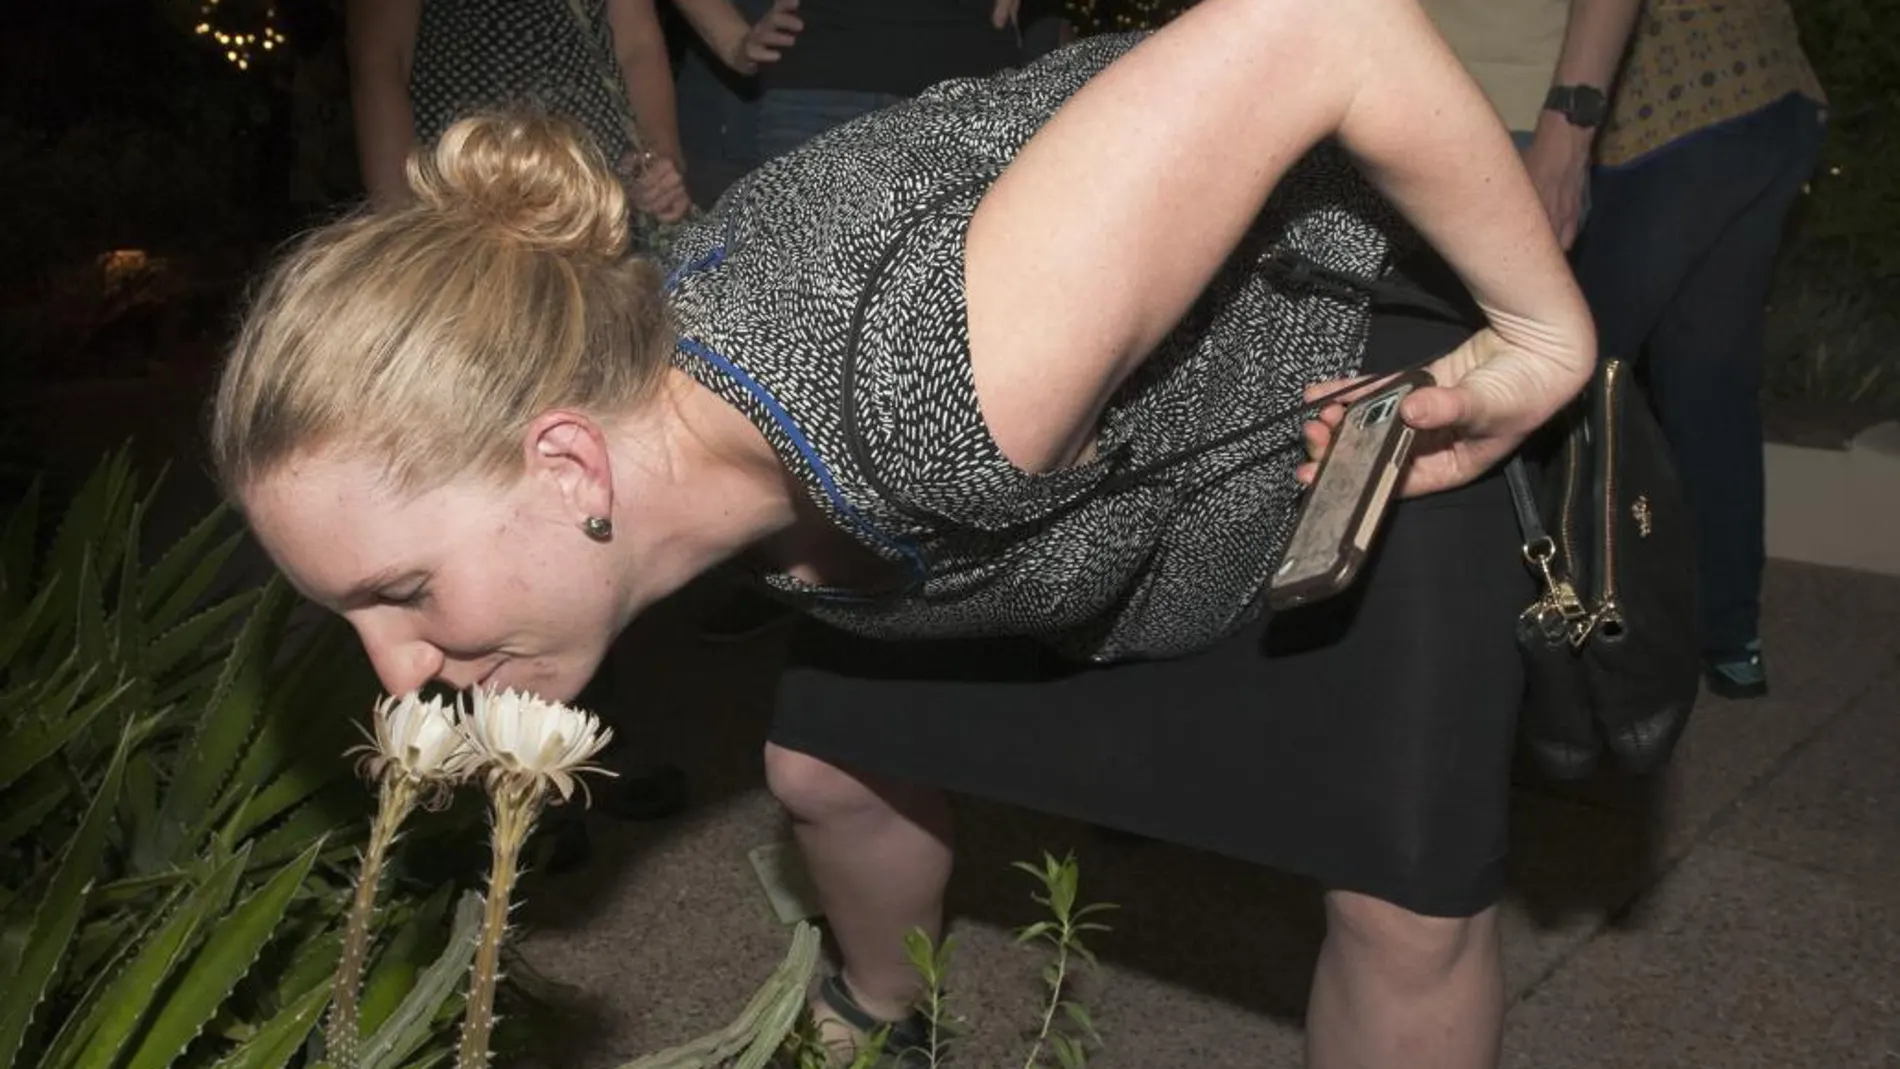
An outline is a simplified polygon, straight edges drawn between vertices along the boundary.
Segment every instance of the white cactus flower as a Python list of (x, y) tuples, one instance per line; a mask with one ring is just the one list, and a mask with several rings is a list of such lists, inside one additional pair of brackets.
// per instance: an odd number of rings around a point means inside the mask
[(463, 721), (463, 731), (472, 750), (474, 764), (480, 768), (492, 789), (499, 781), (537, 779), (556, 790), (564, 802), (571, 798), (580, 772), (611, 772), (587, 762), (611, 740), (613, 734), (593, 714), (518, 691), (478, 688), (472, 692), (472, 712)]
[(350, 751), (364, 754), (361, 766), (370, 777), (378, 779), (393, 774), (418, 782), (454, 781), (466, 772), (472, 749), (458, 727), (461, 704), (436, 697), (425, 700), (412, 692), (401, 697), (387, 696), (376, 704), (372, 718), (373, 732), (366, 732), (372, 742)]

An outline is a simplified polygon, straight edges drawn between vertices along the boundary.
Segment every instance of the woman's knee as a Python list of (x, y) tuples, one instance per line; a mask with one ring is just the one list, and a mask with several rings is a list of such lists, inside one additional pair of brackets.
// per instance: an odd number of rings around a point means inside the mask
[(1469, 917), (1439, 917), (1422, 915), (1369, 895), (1335, 890), (1325, 894), (1329, 941), (1367, 967), (1378, 969), (1389, 981), (1403, 984), (1433, 985), (1461, 969), (1495, 958), (1497, 951), (1496, 906)]
[(865, 814), (890, 807), (864, 780), (839, 767), (814, 756), (768, 743), (765, 752), (766, 783), (773, 794), (795, 819), (803, 821), (824, 821)]

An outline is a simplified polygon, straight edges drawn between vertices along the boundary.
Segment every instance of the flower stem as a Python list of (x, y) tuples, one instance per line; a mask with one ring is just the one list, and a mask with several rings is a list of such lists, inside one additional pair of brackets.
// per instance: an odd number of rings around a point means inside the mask
[(489, 1040), (494, 1022), (493, 1006), (502, 940), (506, 931), (512, 891), (517, 877), (520, 851), (533, 828), (545, 791), (537, 776), (520, 779), (505, 779), (492, 789), (492, 859), (487, 893), (485, 897), (483, 925), (475, 959), (456, 1064), (457, 1069), (485, 1069), (489, 1059)]
[(332, 1005), (325, 1032), (326, 1060), (338, 1069), (356, 1069), (359, 1045), (358, 999), (371, 940), (370, 931), (381, 874), (388, 852), (416, 801), (416, 786), (405, 775), (389, 774), (381, 780), (379, 804), (356, 883), (337, 971), (332, 983)]

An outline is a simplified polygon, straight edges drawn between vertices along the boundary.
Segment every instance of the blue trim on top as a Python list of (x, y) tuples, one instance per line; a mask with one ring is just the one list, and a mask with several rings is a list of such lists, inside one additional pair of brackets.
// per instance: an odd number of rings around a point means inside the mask
[(710, 251), (693, 260), (680, 265), (669, 274), (664, 283), (664, 290), (671, 293), (686, 275), (713, 268), (722, 264), (727, 256), (726, 245), (722, 243), (713, 247)]
[(921, 585), (928, 573), (921, 553), (906, 541), (886, 534), (862, 515), (843, 495), (829, 469), (812, 444), (769, 390), (736, 365), (695, 339), (681, 337), (678, 341), (679, 348), (707, 362), (742, 386), (762, 405), (812, 469), (834, 508), (872, 538), (904, 556), (911, 566), (914, 586)]

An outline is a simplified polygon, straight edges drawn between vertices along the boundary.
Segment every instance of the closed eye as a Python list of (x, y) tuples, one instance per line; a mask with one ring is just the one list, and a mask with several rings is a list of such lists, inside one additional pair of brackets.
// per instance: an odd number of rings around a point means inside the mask
[(425, 586), (419, 586), (405, 592), (379, 592), (376, 596), (376, 602), (380, 605), (405, 608), (417, 608), (426, 603), (430, 594)]

